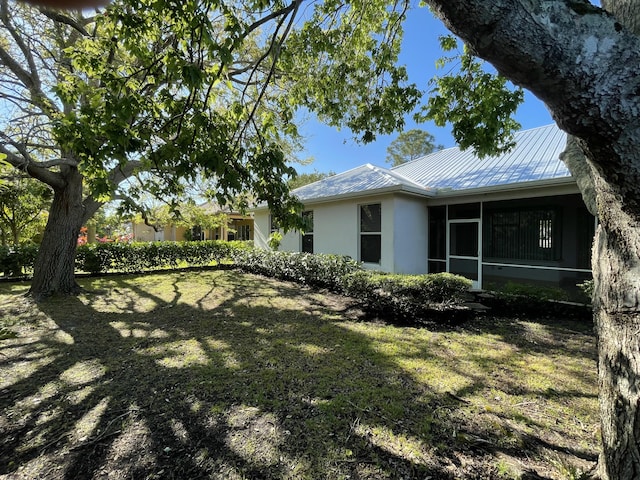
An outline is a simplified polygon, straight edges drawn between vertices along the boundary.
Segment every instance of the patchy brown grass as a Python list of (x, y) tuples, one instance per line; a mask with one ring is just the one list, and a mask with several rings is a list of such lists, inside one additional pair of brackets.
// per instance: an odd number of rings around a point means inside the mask
[(205, 271), (84, 279), (81, 284), (90, 292), (74, 298), (55, 298), (37, 305), (22, 296), (27, 287), (20, 284), (0, 284), (0, 475), (8, 479), (426, 479), (578, 478), (595, 463), (598, 437), (594, 338), (589, 325), (560, 321), (483, 317), (453, 329), (431, 330), (362, 321), (346, 298), (232, 271)]

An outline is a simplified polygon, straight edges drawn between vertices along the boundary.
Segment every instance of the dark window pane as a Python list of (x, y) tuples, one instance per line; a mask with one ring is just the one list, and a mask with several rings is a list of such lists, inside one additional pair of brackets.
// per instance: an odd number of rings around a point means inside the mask
[(472, 280), (478, 280), (478, 260), (461, 259), (451, 258), (449, 264), (449, 271), (454, 274), (460, 275)]
[(480, 203), (471, 203), (473, 204), (449, 205), (449, 219), (471, 219), (480, 218)]
[(439, 207), (429, 207), (429, 259), (446, 259), (446, 207), (443, 206)]
[(313, 219), (314, 219), (313, 215), (313, 211), (306, 211), (302, 213), (302, 216), (304, 228), (305, 233), (313, 233), (314, 225)]
[(314, 253), (313, 246), (313, 235), (303, 235), (302, 238), (302, 252), (309, 253)]
[(478, 255), (478, 224), (474, 222), (475, 223), (450, 223), (450, 255), (477, 257)]
[(444, 261), (429, 261), (428, 264), (428, 273), (436, 273), (445, 272), (446, 270), (446, 262)]
[(364, 205), (360, 207), (360, 232), (381, 232), (381, 204), (373, 204), (371, 205)]
[(381, 235), (361, 235), (361, 240), (360, 261), (368, 263), (380, 263), (381, 255)]
[(576, 254), (577, 268), (590, 269), (591, 267), (591, 251), (593, 242), (593, 238), (595, 234), (595, 218), (590, 214), (586, 208), (577, 208), (576, 231), (576, 238), (577, 242), (576, 247)]

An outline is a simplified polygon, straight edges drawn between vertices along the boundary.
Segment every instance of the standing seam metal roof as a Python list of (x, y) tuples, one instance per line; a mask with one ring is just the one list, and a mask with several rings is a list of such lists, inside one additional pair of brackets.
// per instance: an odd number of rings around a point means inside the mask
[(378, 190), (390, 188), (405, 188), (432, 196), (437, 190), (454, 191), (572, 177), (559, 156), (566, 146), (566, 134), (553, 124), (515, 133), (515, 146), (510, 152), (480, 159), (471, 149), (464, 151), (457, 147), (442, 150), (390, 169), (367, 164), (299, 188), (292, 192), (302, 201), (313, 200), (362, 193), (372, 193)]
[(400, 188), (405, 187), (412, 189), (424, 190), (426, 195), (427, 190), (420, 184), (404, 176), (400, 172), (396, 172), (369, 164), (366, 164), (356, 168), (295, 189), (293, 193), (302, 201), (372, 191), (396, 187)]
[(481, 159), (470, 149), (463, 151), (456, 147), (436, 152), (393, 168), (393, 172), (399, 173), (427, 187), (436, 189), (461, 190), (559, 178), (570, 177), (570, 173), (559, 157), (566, 144), (566, 134), (554, 124), (515, 133), (516, 146), (509, 152)]

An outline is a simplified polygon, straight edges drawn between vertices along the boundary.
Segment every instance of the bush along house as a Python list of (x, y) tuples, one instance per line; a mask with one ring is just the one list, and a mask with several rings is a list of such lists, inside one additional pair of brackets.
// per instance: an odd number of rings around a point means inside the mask
[[(596, 220), (584, 206), (576, 184), (559, 157), (566, 144), (566, 135), (553, 124), (516, 133), (516, 147), (507, 153), (480, 159), (471, 150), (463, 151), (456, 147), (439, 151), (390, 169), (367, 164), (297, 189), (293, 193), (304, 203), (307, 231), (285, 233), (280, 245), (280, 250), (347, 255), (362, 262), (368, 268), (395, 273), (421, 274), (447, 271), (472, 279), (474, 288), (492, 288), (508, 282), (530, 283), (572, 290), (579, 283), (591, 278), (590, 255)], [(266, 207), (257, 207), (254, 219), (256, 245), (267, 249), (269, 234), (278, 229)]]

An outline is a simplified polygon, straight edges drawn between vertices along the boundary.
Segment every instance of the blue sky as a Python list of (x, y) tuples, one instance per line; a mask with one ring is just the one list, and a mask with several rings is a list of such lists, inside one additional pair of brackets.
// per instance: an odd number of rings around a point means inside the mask
[[(385, 162), (387, 145), (398, 135), (378, 136), (376, 141), (365, 146), (354, 142), (352, 133), (347, 128), (340, 131), (322, 124), (310, 118), (299, 130), (306, 138), (306, 150), (300, 155), (302, 158), (313, 157), (315, 162), (307, 166), (295, 165), (298, 172), (310, 172), (316, 170), (322, 172), (333, 171), (337, 173), (368, 163), (383, 166), (389, 166)], [(414, 7), (409, 13), (404, 25), (405, 30), (400, 62), (406, 65), (410, 82), (416, 83), (421, 90), (428, 90), (427, 82), (436, 74), (435, 62), (442, 54), (437, 40), (439, 36), (448, 33), (443, 24), (431, 14), (427, 8)], [(518, 110), (516, 117), (523, 129), (531, 128), (552, 123), (551, 117), (543, 103), (526, 91), (525, 101)], [(405, 129), (422, 128), (436, 137), (436, 143), (448, 148), (455, 145), (449, 128), (439, 128), (430, 122), (417, 125), (408, 115)]]

